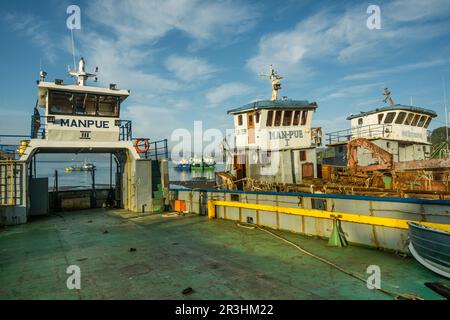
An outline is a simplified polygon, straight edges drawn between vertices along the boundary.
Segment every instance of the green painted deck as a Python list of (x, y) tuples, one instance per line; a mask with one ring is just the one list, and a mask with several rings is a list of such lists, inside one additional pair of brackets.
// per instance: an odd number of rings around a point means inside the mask
[[(262, 231), (242, 228), (230, 221), (218, 220), (209, 221), (206, 217), (192, 215), (166, 218), (159, 215), (133, 218), (133, 214), (125, 211), (90, 210), (40, 218), (24, 225), (0, 229), (0, 299), (392, 299), (385, 294), (367, 289), (366, 284), (304, 254), (287, 244)], [(309, 250), (365, 277), (367, 265), (378, 265), (381, 269), (381, 286), (386, 289), (418, 295), (426, 299), (442, 299), (423, 284), (428, 281), (438, 281), (449, 285), (449, 281), (434, 274), (418, 264), (415, 260), (380, 251), (354, 246), (343, 248), (328, 247), (326, 241), (290, 233), (276, 231), (280, 234)], [(78, 265), (81, 269), (81, 290), (68, 290), (66, 286), (66, 268), (70, 265)], [(191, 294), (183, 295), (182, 290), (188, 287), (194, 288)], [(136, 252), (130, 252), (129, 248), (136, 248)]]

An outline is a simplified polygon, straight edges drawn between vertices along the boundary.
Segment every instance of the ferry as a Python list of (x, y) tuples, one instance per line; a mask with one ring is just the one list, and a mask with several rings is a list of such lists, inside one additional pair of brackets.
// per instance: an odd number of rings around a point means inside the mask
[[(225, 139), (223, 145), (227, 161), (225, 171), (216, 173), (216, 189), (195, 190), (175, 189), (178, 198), (189, 203), (193, 193), (211, 200), (202, 202), (198, 212), (206, 209), (211, 219), (224, 219), (329, 239), (330, 246), (345, 246), (349, 243), (410, 254), (408, 234), (411, 223), (419, 223), (424, 226), (450, 233), (450, 192), (449, 188), (450, 158), (434, 158), (427, 129), (437, 115), (434, 111), (420, 107), (395, 104), (388, 88), (384, 92), (384, 101), (391, 104), (348, 117), (351, 129), (323, 134), (321, 128), (313, 126), (313, 116), (319, 105), (306, 99), (296, 100), (278, 97), (282, 78), (271, 65), (267, 77), (272, 82), (272, 96), (270, 100), (260, 100), (229, 110), (228, 114), (233, 117), (234, 135)], [(327, 145), (324, 153), (322, 143)]]
[[(56, 79), (52, 82), (46, 81), (47, 73), (41, 70), (37, 87), (37, 102), (31, 118), (31, 133), (29, 138), (21, 141), (17, 155), (13, 155), (9, 162), (0, 161), (0, 201), (0, 224), (7, 225), (23, 224), (35, 216), (44, 215), (52, 211), (73, 210), (80, 208), (101, 208), (109, 199), (114, 198), (114, 207), (142, 213), (162, 210), (160, 190), (168, 187), (167, 140), (152, 142), (153, 151), (150, 150), (150, 138), (133, 138), (131, 121), (120, 118), (122, 105), (130, 94), (129, 90), (121, 89), (114, 83), (105, 88), (86, 84), (89, 79), (97, 80), (98, 67), (95, 72), (87, 73), (85, 60), (81, 57), (77, 69), (69, 69), (68, 74), (76, 80), (74, 84), (66, 83), (61, 79)], [(110, 154), (110, 187), (103, 189), (95, 189), (95, 165), (87, 162), (66, 168), (66, 172), (77, 171), (92, 171), (92, 190), (62, 192), (58, 187), (58, 176), (55, 172), (52, 192), (48, 191), (49, 177), (38, 177), (36, 161), (36, 156), (40, 154)]]
[[(435, 265), (440, 255), (427, 256), (428, 248), (419, 248), (420, 242), (407, 237), (431, 230), (446, 232), (445, 236), (429, 235), (430, 239), (448, 241), (450, 201), (436, 178), (428, 184), (400, 189), (389, 177), (406, 166), (409, 173), (416, 174), (415, 167), (424, 172), (424, 161), (433, 160), (432, 169), (437, 174), (445, 173), (447, 159), (428, 159), (428, 142), (421, 135), (433, 113), (426, 110), (399, 106), (377, 112), (384, 113), (382, 120), (394, 111), (393, 136), (358, 136), (363, 130), (355, 128), (355, 136), (337, 146), (328, 140), (328, 149), (348, 148), (347, 164), (337, 163), (334, 156), (325, 162), (319, 161), (318, 149), (322, 144), (322, 129), (313, 126), (313, 116), (319, 105), (313, 101), (278, 98), (282, 77), (271, 66), (268, 76), (272, 82), (272, 98), (229, 109), (235, 128), (235, 137), (224, 142), (228, 170), (217, 174), (217, 183), (215, 187), (180, 188), (169, 184), (167, 141), (159, 142), (133, 136), (131, 122), (120, 117), (124, 102), (131, 93), (113, 84), (105, 88), (88, 86), (85, 81), (96, 76), (96, 72), (87, 74), (83, 58), (77, 70), (70, 70), (77, 83), (65, 84), (63, 80), (46, 81), (44, 72), (38, 84), (38, 103), (32, 115), (32, 134), (18, 145), (18, 158), (13, 155), (0, 163), (0, 224), (9, 227), (1, 230), (0, 245), (6, 266), (0, 276), (2, 297), (12, 299), (24, 298), (73, 299), (101, 298), (186, 299), (187, 294), (196, 299), (226, 298), (235, 299), (442, 299), (440, 295), (424, 286), (425, 282), (442, 283), (444, 275), (428, 269), (445, 270), (446, 264)], [(96, 187), (93, 170), (93, 189), (62, 191), (56, 177), (53, 189), (48, 191), (49, 180), (37, 175), (36, 156), (42, 153), (110, 153), (111, 185), (103, 190)], [(405, 126), (412, 124), (394, 123), (401, 112), (428, 117), (414, 135), (397, 136), (394, 125)], [(422, 147), (424, 158), (397, 160), (386, 148), (386, 142), (402, 144), (412, 143), (413, 148)], [(82, 270), (83, 290), (66, 290), (67, 267), (77, 265)], [(374, 265), (382, 270), (383, 289), (367, 290), (367, 273)], [(372, 161), (361, 149), (367, 147), (378, 154)], [(380, 178), (384, 186), (359, 184), (361, 180), (370, 182)], [(361, 114), (364, 125), (374, 113)], [(409, 231), (416, 224), (429, 229)], [(206, 160), (196, 156), (196, 163), (202, 165)], [(24, 260), (30, 268), (21, 269)], [(42, 278), (50, 285), (41, 286)], [(110, 290), (112, 278), (116, 289)], [(47, 261), (63, 261), (49, 265)], [(162, 149), (162, 154), (152, 153)]]

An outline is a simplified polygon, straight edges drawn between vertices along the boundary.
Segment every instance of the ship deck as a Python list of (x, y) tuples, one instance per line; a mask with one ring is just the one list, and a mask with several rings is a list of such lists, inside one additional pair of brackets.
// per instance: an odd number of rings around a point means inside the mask
[[(0, 299), (393, 299), (382, 292), (367, 289), (365, 283), (300, 252), (292, 246), (260, 230), (238, 227), (234, 222), (222, 220), (209, 220), (204, 216), (165, 217), (161, 215), (138, 217), (128, 211), (98, 209), (42, 217), (27, 224), (0, 229)], [(443, 299), (423, 284), (436, 281), (450, 285), (449, 281), (428, 271), (412, 258), (406, 258), (395, 254), (357, 246), (343, 248), (329, 247), (326, 241), (287, 232), (275, 232), (310, 251), (366, 278), (366, 268), (370, 265), (378, 265), (381, 269), (381, 285), (384, 289), (416, 295), (426, 299)], [(78, 265), (81, 269), (81, 290), (68, 290), (66, 286), (66, 268), (70, 265)], [(191, 293), (183, 295), (182, 291), (189, 287), (193, 289)]]

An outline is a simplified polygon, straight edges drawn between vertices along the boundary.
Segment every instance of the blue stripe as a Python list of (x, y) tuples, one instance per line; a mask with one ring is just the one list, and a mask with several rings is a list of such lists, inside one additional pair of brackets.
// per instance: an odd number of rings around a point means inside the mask
[(362, 196), (356, 195), (321, 194), (298, 193), (280, 192), (267, 192), (249, 191), (227, 190), (216, 190), (200, 189), (178, 188), (170, 188), (170, 191), (195, 191), (199, 192), (220, 193), (245, 194), (250, 194), (280, 196), (296, 196), (316, 198), (344, 199), (352, 200), (371, 201), (387, 202), (406, 203), (422, 204), (443, 205), (450, 206), (450, 200), (439, 200), (427, 199), (409, 198), (387, 197)]

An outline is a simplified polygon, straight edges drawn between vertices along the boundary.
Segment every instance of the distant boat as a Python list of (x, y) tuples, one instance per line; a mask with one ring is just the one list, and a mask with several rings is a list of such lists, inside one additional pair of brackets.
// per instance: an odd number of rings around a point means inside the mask
[(66, 172), (87, 171), (91, 171), (95, 169), (96, 168), (94, 164), (90, 163), (88, 163), (84, 162), (81, 166), (75, 165), (71, 166), (67, 166), (66, 168)]
[(189, 170), (191, 166), (189, 160), (182, 158), (179, 162), (175, 167), (175, 169), (180, 170)]
[(94, 164), (90, 163), (86, 163), (86, 162), (81, 166), (81, 170), (84, 171), (91, 171), (95, 169), (96, 168)]
[(430, 270), (440, 275), (450, 279), (450, 233), (445, 231), (432, 228), (426, 226), (415, 222), (408, 222), (409, 228), (410, 243), (409, 244), (409, 250), (417, 261)]
[(197, 158), (193, 157), (195, 158), (191, 158), (190, 165), (191, 163), (191, 169), (212, 169), (215, 167), (216, 163), (213, 157), (207, 157)]

